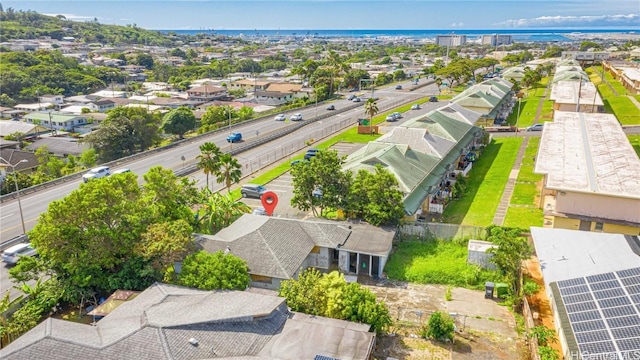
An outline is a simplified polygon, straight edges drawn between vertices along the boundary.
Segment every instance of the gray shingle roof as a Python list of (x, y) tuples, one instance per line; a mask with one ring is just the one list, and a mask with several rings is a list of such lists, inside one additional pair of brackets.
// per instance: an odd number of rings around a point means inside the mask
[[(375, 335), (368, 332), (369, 325), (351, 323), (346, 321), (313, 317), (289, 312), (283, 298), (246, 292), (230, 291), (212, 292), (161, 284), (154, 284), (134, 299), (123, 304), (93, 326), (49, 318), (16, 340), (0, 351), (0, 358), (14, 360), (50, 359), (55, 360), (80, 359), (154, 359), (206, 359), (261, 360), (314, 358), (312, 354), (326, 354), (345, 359), (367, 359)], [(190, 339), (196, 339), (197, 345), (190, 344)]]

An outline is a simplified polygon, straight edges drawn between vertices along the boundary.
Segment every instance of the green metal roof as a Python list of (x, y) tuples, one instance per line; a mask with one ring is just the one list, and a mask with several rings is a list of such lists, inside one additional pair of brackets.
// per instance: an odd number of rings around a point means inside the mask
[(24, 116), (25, 118), (33, 120), (48, 121), (50, 120), (56, 122), (65, 122), (69, 120), (73, 120), (79, 118), (85, 118), (86, 116), (71, 114), (67, 114), (43, 112), (33, 112)]

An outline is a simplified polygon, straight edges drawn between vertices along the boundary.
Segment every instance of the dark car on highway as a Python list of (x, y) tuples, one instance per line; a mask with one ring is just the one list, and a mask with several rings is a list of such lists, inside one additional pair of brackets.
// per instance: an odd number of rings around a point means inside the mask
[(335, 106), (334, 105), (330, 105), (325, 109), (328, 110), (335, 110)]

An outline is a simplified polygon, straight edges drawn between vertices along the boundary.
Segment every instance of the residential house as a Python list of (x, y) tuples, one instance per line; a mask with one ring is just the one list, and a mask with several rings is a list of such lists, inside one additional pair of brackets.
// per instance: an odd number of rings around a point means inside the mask
[(33, 152), (25, 151), (18, 149), (17, 143), (1, 139), (0, 144), (0, 183), (3, 182), (7, 175), (13, 172), (15, 167), (15, 171), (21, 173), (25, 173), (33, 171), (38, 167), (39, 163), (37, 158)]
[(609, 52), (582, 51), (562, 51), (562, 59), (570, 59), (578, 61), (598, 61), (607, 60), (609, 57)]
[(605, 61), (603, 64), (603, 70), (608, 72), (626, 88), (629, 93), (634, 94), (640, 94), (640, 64), (626, 61)]
[(284, 298), (246, 291), (207, 291), (156, 283), (136, 296), (132, 296), (94, 324), (86, 324), (49, 317), (0, 351), (0, 358), (5, 360), (40, 359), (60, 360), (72, 358), (101, 360), (106, 359), (166, 360), (209, 359), (262, 359), (285, 360), (314, 359), (340, 359), (369, 360), (375, 344), (375, 334), (369, 331), (370, 325), (303, 314), (289, 311)]
[(62, 95), (43, 95), (39, 96), (39, 103), (49, 103), (53, 104), (57, 107), (58, 107), (64, 103), (64, 96)]
[(558, 340), (563, 349), (562, 354), (564, 359), (630, 359), (635, 354), (640, 354), (640, 311), (640, 244), (638, 237), (619, 234), (596, 233), (563, 229), (554, 229), (531, 227), (531, 235), (539, 262), (544, 284), (553, 316), (553, 321)]
[(48, 102), (39, 102), (39, 103), (17, 104), (13, 107), (16, 110), (28, 112), (39, 111), (45, 111), (56, 107), (56, 104)]
[(535, 173), (544, 175), (541, 203), (545, 216), (545, 226), (559, 228), (638, 235), (640, 231), (640, 161), (634, 150), (614, 115), (555, 111), (554, 121), (545, 123), (534, 170)]
[(124, 91), (117, 90), (113, 89), (105, 89), (89, 94), (95, 98), (126, 98), (128, 94)]
[(506, 80), (511, 81), (513, 80), (519, 82), (524, 78), (526, 66), (516, 66), (505, 69), (502, 74), (501, 77)]
[(40, 125), (50, 130), (74, 131), (73, 130), (75, 126), (83, 125), (87, 123), (87, 117), (85, 114), (81, 115), (75, 114), (66, 114), (58, 112), (34, 112), (24, 116), (22, 121), (32, 124)]
[[(69, 137), (40, 137), (26, 147), (29, 150), (34, 152), (45, 145), (48, 151), (48, 152), (59, 156), (65, 157), (69, 155), (79, 156), (86, 150), (90, 149), (89, 145), (78, 140), (80, 139)], [(73, 132), (78, 132), (75, 128)]]
[(38, 133), (38, 132), (47, 131), (47, 129), (43, 127), (34, 124), (30, 124), (19, 121), (0, 121), (0, 138), (4, 137), (11, 134), (18, 132), (25, 134), (27, 137), (32, 136)]
[(266, 92), (274, 92), (278, 93), (289, 94), (291, 98), (300, 98), (309, 96), (309, 92), (303, 90), (303, 84), (287, 83), (282, 83), (272, 82), (266, 87)]
[(582, 81), (566, 81), (562, 80), (552, 84), (551, 94), (549, 98), (554, 101), (553, 108), (556, 111), (562, 111), (585, 112), (591, 113), (602, 112), (604, 108), (604, 104), (602, 99), (599, 94), (597, 89), (593, 83)]
[(375, 277), (381, 277), (390, 252), (395, 230), (375, 227), (364, 223), (351, 223), (308, 221), (270, 217), (261, 215), (245, 214), (228, 227), (213, 235), (195, 234), (196, 241), (201, 248), (209, 252), (225, 251), (234, 254), (247, 262), (251, 279), (251, 286), (270, 289), (279, 289), (283, 280), (297, 279), (298, 275), (307, 268), (312, 267), (323, 271), (338, 270), (349, 275), (363, 275)]
[(560, 81), (575, 81), (579, 82), (581, 81), (585, 82), (589, 82), (590, 80), (589, 76), (582, 69), (579, 65), (572, 65), (568, 66), (562, 65), (557, 65), (554, 76), (552, 80), (553, 83), (556, 83)]
[(441, 213), (452, 196), (452, 191), (457, 176), (466, 175), (471, 168), (481, 144), (482, 129), (474, 125), (480, 120), (480, 114), (464, 108), (454, 102), (417, 118), (411, 119), (364, 147), (349, 155), (343, 166), (343, 170), (350, 170), (355, 173), (362, 169), (373, 172), (376, 165), (381, 165), (395, 176), (404, 195), (403, 201), (406, 214), (416, 219), (424, 213)]
[(273, 106), (277, 106), (285, 104), (289, 102), (293, 99), (293, 94), (289, 93), (285, 93), (272, 91), (256, 91), (254, 94), (254, 99), (253, 101), (259, 104), (269, 105)]
[(241, 89), (247, 91), (265, 91), (272, 81), (253, 79), (248, 79), (244, 79), (236, 80), (230, 83), (230, 88), (234, 90)]
[(202, 103), (202, 102), (206, 102), (216, 100), (223, 98), (227, 96), (227, 92), (226, 88), (222, 87), (205, 84), (206, 85), (198, 86), (194, 87), (187, 90), (188, 98), (190, 100)]
[(511, 90), (513, 84), (509, 81), (499, 78), (492, 78), (470, 87), (454, 97), (451, 101), (467, 109), (481, 114), (482, 118), (498, 124), (505, 120), (513, 108), (515, 102)]

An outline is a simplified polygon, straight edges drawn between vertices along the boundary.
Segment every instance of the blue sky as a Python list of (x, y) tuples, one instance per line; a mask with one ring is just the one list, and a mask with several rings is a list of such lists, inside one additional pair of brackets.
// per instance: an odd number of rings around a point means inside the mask
[(425, 0), (397, 1), (375, 0), (290, 0), (286, 1), (252, 0), (219, 1), (215, 0), (189, 0), (157, 1), (141, 0), (119, 1), (112, 0), (92, 1), (44, 0), (40, 1), (0, 1), (5, 10), (10, 7), (16, 10), (30, 10), (49, 15), (65, 15), (68, 19), (82, 21), (97, 18), (100, 23), (121, 25), (134, 24), (143, 28), (156, 30), (163, 29), (187, 30), (210, 29), (216, 30), (231, 29), (389, 29), (501, 29), (640, 29), (640, 0), (549, 0), (461, 1), (457, 0), (439, 1)]

